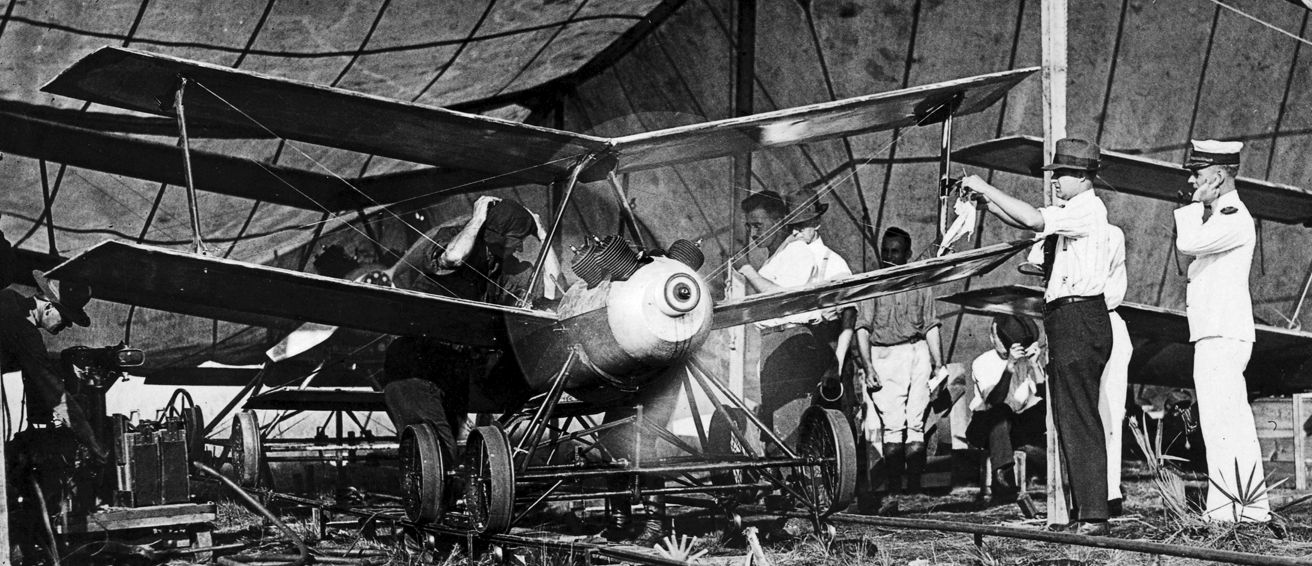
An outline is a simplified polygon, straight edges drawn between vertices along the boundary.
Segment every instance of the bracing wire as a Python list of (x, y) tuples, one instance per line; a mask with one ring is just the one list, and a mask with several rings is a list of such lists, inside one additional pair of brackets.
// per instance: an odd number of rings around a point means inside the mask
[(1250, 14), (1218, 0), (1208, 0), (1214, 4), (1252, 21), (1260, 25), (1300, 42), (1308, 45), (1312, 45), (1312, 41), (1310, 41)]
[[(852, 177), (861, 169), (869, 165), (874, 158), (864, 160), (841, 175), (825, 183), (815, 193), (786, 214), (781, 220), (766, 230), (761, 238), (748, 243), (742, 250), (736, 253), (708, 274), (707, 278), (713, 278), (730, 269), (734, 262), (744, 257), (759, 246), (761, 241), (767, 240), (780, 230), (789, 225), (790, 221), (803, 213), (823, 196), (832, 191)], [(870, 153), (875, 156), (911, 132), (911, 128), (902, 128), (900, 132), (877, 151)], [(943, 103), (931, 111), (926, 113), (924, 117), (914, 125), (923, 126), (925, 120), (934, 115), (947, 103)]]
[[(435, 241), (425, 233), (413, 227), (388, 207), (384, 206), (364, 191), (295, 145), (288, 143), (289, 147), (327, 173), (360, 195), (398, 221), (404, 226), (410, 228), (422, 238), (440, 249), (446, 249), (441, 244)], [(271, 129), (206, 86), (202, 83), (197, 82), (196, 84), (228, 106), (239, 113), (252, 123), (277, 138), (284, 139)], [(274, 175), (281, 182), (297, 192), (326, 211), (329, 209), (309, 195), (279, 177)], [(479, 272), (480, 276), (509, 296), (519, 300), (517, 295), (486, 275)], [(441, 284), (427, 275), (425, 271), (403, 259), (406, 265), (417, 270), (432, 282), (445, 290)], [(382, 245), (363, 231), (347, 221), (347, 225), (371, 242)], [(581, 156), (569, 156), (552, 161), (558, 161), (576, 158)], [(273, 172), (262, 164), (260, 165), (273, 176)], [(476, 182), (481, 182), (488, 179), (484, 179)]]

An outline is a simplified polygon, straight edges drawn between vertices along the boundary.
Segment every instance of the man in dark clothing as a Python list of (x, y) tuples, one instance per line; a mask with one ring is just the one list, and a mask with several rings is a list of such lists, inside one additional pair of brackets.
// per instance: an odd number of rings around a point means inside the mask
[[(518, 264), (508, 266), (529, 235), (545, 240), (545, 232), (536, 216), (516, 202), (485, 196), (476, 201), (472, 216), (463, 226), (450, 226), (433, 229), (403, 257), (394, 279), (400, 287), (467, 300), (506, 303), (528, 290), (507, 289), (507, 276), (524, 269)], [(500, 350), (474, 347), (422, 336), (399, 337), (390, 344), (385, 354), (383, 388), (389, 415), (398, 431), (410, 425), (426, 422), (434, 426), (448, 457), (454, 457), (457, 434), (468, 411), (470, 384), (487, 377), (503, 358)], [(548, 299), (555, 296), (555, 278), (560, 271), (553, 251), (547, 255), (543, 288)], [(504, 391), (507, 396), (525, 392)]]
[(1105, 435), (1098, 410), (1101, 375), (1110, 355), (1112, 344), (1111, 323), (1104, 294), (1111, 262), (1106, 207), (1093, 191), (1094, 180), (1100, 167), (1100, 148), (1092, 142), (1071, 138), (1057, 140), (1053, 161), (1043, 169), (1052, 171), (1052, 185), (1056, 197), (1066, 200), (1064, 204), (1036, 208), (996, 188), (975, 175), (964, 177), (961, 184), (987, 203), (988, 210), (1010, 226), (1035, 231), (1045, 239), (1045, 272), (1047, 276), (1044, 315), (1052, 377), (1048, 391), (1061, 449), (1079, 519), (1077, 533), (1087, 535), (1109, 535)]
[(10, 288), (0, 289), (0, 364), (5, 372), (20, 370), (27, 399), (28, 423), (40, 426), (70, 426), (73, 433), (96, 457), (103, 459), (108, 455), (97, 440), (80, 406), (67, 393), (60, 373), (49, 357), (40, 330), (44, 330), (54, 336), (72, 324), (85, 327), (91, 322), (83, 308), (90, 299), (90, 288), (76, 284), (51, 282), (39, 271), (32, 272), (40, 292), (37, 296), (27, 297)]

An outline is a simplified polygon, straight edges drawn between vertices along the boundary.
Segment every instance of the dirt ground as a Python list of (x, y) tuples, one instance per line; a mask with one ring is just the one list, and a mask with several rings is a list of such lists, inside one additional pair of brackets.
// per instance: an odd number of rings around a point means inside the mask
[[(794, 537), (760, 536), (765, 557), (776, 566), (865, 565), (945, 566), (950, 565), (1097, 565), (1150, 564), (1156, 566), (1180, 566), (1212, 563), (1199, 560), (997, 537), (983, 537), (978, 546), (972, 534), (896, 529), (838, 523), (836, 538), (829, 542), (813, 535), (806, 521), (794, 520)], [(1300, 500), (1293, 491), (1281, 490), (1274, 499), (1277, 518), (1269, 525), (1208, 525), (1178, 521), (1165, 513), (1149, 475), (1129, 461), (1124, 479), (1125, 515), (1112, 519), (1114, 537), (1297, 558), (1312, 557), (1312, 500)], [(422, 549), (394, 538), (368, 538), (350, 525), (328, 529), (322, 540), (308, 524), (303, 510), (279, 509), (291, 526), (321, 548), (369, 550), (371, 565), (460, 564), (495, 564), (508, 563), (565, 565), (599, 563), (561, 552), (527, 551), (505, 562), (483, 551), (473, 559), (467, 546), (457, 541), (438, 541)], [(948, 493), (899, 496), (897, 516), (1040, 529), (1046, 528), (1042, 519), (1025, 520), (1016, 504), (990, 505), (981, 501), (977, 487), (959, 487)], [(726, 537), (722, 523), (682, 513), (672, 521), (675, 532), (698, 537), (694, 550), (708, 552), (694, 564), (739, 566), (750, 551), (743, 536)], [(222, 505), (219, 542), (259, 538), (267, 550), (281, 536), (233, 503)], [(582, 521), (546, 521), (539, 528), (565, 534), (553, 538), (562, 541), (600, 542), (601, 516), (585, 512)], [(769, 531), (770, 520), (748, 518), (748, 523)], [(1042, 494), (1035, 492), (1035, 498), (1042, 512)]]

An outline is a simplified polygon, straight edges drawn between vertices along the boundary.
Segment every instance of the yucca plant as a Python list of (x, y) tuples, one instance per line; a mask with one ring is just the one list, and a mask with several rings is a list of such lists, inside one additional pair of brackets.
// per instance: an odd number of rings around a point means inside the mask
[(1246, 477), (1241, 476), (1240, 464), (1236, 458), (1234, 462), (1235, 479), (1240, 485), (1232, 486), (1234, 491), (1228, 490), (1209, 475), (1208, 480), (1214, 489), (1216, 489), (1227, 499), (1227, 503), (1213, 509), (1208, 509), (1209, 514), (1230, 505), (1232, 512), (1233, 521), (1237, 523), (1245, 519), (1256, 520), (1261, 518), (1244, 515), (1248, 509), (1269, 500), (1269, 490), (1278, 487), (1289, 479), (1287, 477), (1273, 483), (1271, 475), (1264, 478), (1257, 476), (1257, 464), (1253, 465)]
[(1163, 426), (1158, 425), (1154, 438), (1150, 439), (1143, 417), (1137, 421), (1133, 419), (1129, 422), (1133, 437), (1146, 458), (1150, 470), (1153, 474), (1153, 486), (1162, 501), (1164, 510), (1170, 519), (1183, 526), (1193, 526), (1199, 521), (1190, 512), (1186, 497), (1184, 479), (1169, 463), (1177, 461), (1184, 461), (1186, 459), (1164, 453), (1162, 447)]

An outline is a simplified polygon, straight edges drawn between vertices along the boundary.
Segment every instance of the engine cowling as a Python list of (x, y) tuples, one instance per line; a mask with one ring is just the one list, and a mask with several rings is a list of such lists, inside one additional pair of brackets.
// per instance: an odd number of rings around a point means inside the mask
[(683, 360), (704, 342), (710, 330), (713, 303), (706, 282), (686, 264), (663, 257), (654, 257), (624, 281), (612, 281), (590, 290), (576, 285), (562, 306), (562, 314), (567, 316), (564, 325), (569, 335), (571, 345), (580, 353), (580, 362), (571, 373), (566, 386), (572, 389), (603, 384), (622, 391), (634, 390), (659, 371)]

